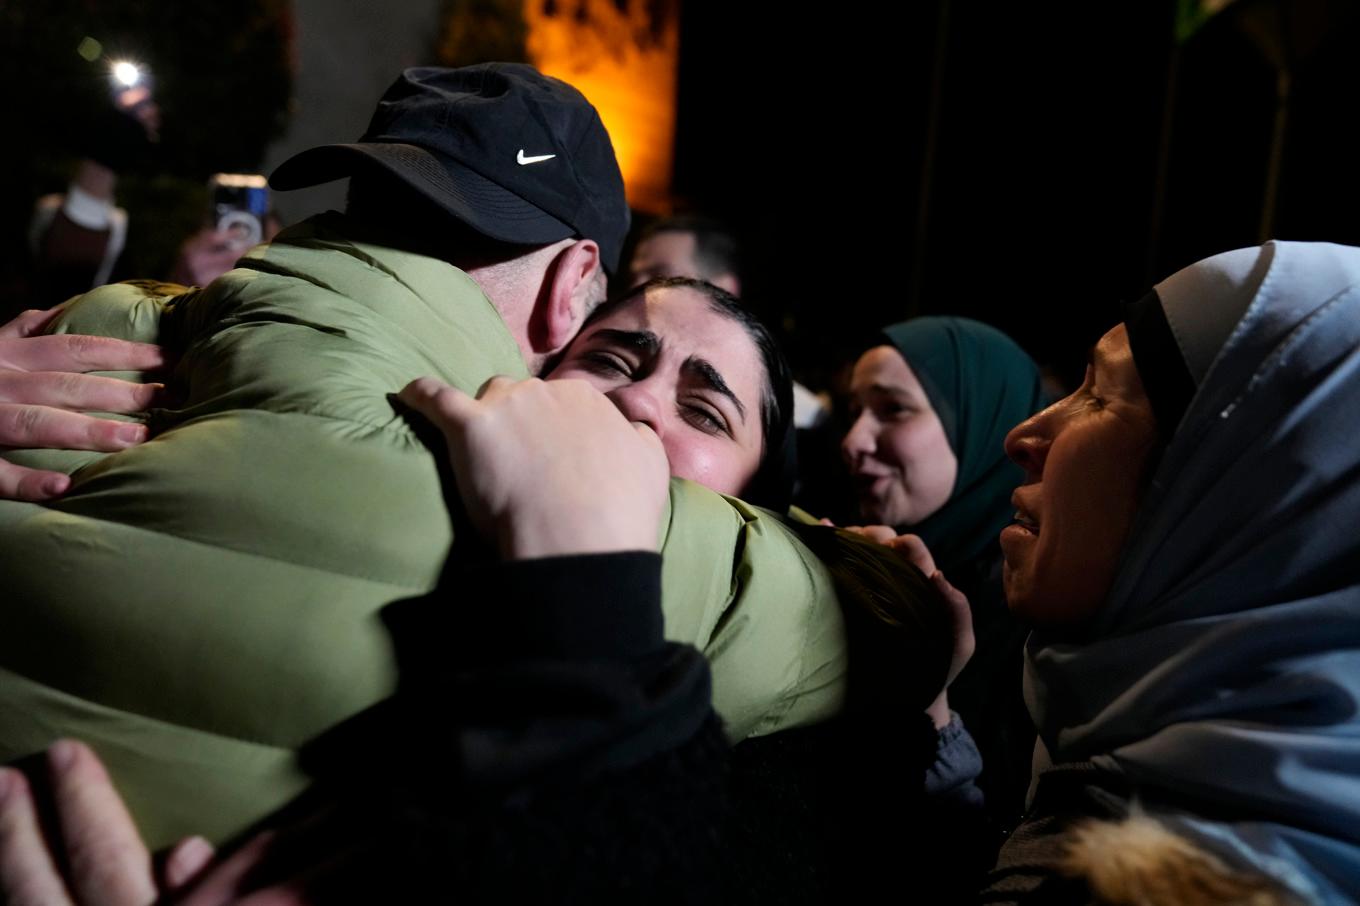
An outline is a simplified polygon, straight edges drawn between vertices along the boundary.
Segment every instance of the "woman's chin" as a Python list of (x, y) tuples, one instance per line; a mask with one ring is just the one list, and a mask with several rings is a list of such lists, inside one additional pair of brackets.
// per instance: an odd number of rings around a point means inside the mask
[(882, 495), (864, 494), (860, 496), (860, 504), (859, 508), (862, 525), (877, 525), (898, 526), (904, 524), (904, 520), (900, 518), (901, 514), (901, 507), (893, 506), (891, 501)]
[(1029, 616), (1030, 609), (1029, 602), (1029, 589), (1022, 570), (1013, 565), (1010, 556), (1003, 558), (1002, 580), (1004, 597), (1008, 607), (1013, 616), (1028, 623), (1032, 622)]
[(1031, 568), (1032, 561), (1021, 555), (1016, 546), (1025, 542), (1013, 536), (1009, 544), (1003, 530), (1003, 586), (1006, 602), (1012, 615), (1032, 628), (1051, 631), (1078, 630), (1097, 614), (1108, 590), (1108, 582), (1098, 591), (1080, 575), (1074, 582), (1047, 582)]
[(882, 508), (871, 501), (861, 499), (859, 507), (859, 522), (863, 525), (880, 525), (889, 524), (884, 521), (882, 514)]

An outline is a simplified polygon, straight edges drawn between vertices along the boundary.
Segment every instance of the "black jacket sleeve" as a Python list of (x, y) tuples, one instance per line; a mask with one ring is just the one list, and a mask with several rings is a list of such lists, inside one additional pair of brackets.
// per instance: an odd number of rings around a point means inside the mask
[(396, 647), (400, 676), (397, 695), (324, 739), (307, 754), (316, 774), (340, 783), (360, 775), (377, 779), (364, 796), (361, 824), (385, 829), (369, 865), (385, 867), (352, 881), (342, 900), (372, 896), (428, 902), (434, 882), (460, 902), (610, 902), (638, 898), (659, 902), (714, 902), (723, 855), (719, 843), (727, 746), (711, 707), (708, 664), (695, 648), (664, 641), (660, 605), (660, 556), (630, 552), (512, 562), (452, 570), (438, 592), (389, 607), (384, 615)]
[(660, 556), (642, 551), (519, 561), (467, 568), (456, 575), (455, 600), (438, 594), (391, 609), (385, 618), (397, 645), (404, 698), (425, 714), (426, 732), (457, 756), (458, 781), (470, 795), (554, 783), (577, 783), (604, 773), (627, 770), (692, 738), (711, 715), (709, 674), (705, 659), (694, 648), (665, 641), (660, 603)]

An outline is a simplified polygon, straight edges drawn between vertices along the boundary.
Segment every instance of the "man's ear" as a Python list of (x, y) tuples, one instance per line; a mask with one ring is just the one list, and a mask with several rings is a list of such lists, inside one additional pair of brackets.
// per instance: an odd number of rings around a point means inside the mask
[(542, 313), (540, 339), (543, 345), (539, 352), (549, 355), (561, 350), (576, 336), (590, 312), (603, 299), (605, 282), (598, 246), (593, 240), (581, 239), (572, 243), (561, 251), (553, 264), (547, 288), (548, 293)]

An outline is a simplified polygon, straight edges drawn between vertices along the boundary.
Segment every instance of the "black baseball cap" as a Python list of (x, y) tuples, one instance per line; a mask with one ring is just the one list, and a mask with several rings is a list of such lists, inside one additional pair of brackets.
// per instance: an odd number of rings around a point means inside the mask
[(272, 188), (283, 191), (323, 184), (377, 165), (477, 232), (500, 241), (519, 244), (544, 244), (575, 236), (592, 239), (599, 245), (606, 271), (616, 272), (630, 219), (621, 176), (609, 136), (595, 109), (578, 90), (523, 63), (490, 63), (458, 68), (416, 67), (405, 70), (383, 96), (364, 135), (356, 143), (325, 145), (303, 151), (282, 163), (269, 177)]

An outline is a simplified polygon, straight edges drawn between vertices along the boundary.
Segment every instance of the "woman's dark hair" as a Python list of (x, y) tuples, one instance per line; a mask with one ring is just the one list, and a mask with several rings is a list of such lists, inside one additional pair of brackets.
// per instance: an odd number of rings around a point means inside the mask
[(796, 469), (794, 434), (792, 427), (793, 405), (793, 383), (791, 371), (773, 336), (765, 325), (732, 294), (701, 279), (686, 277), (665, 277), (651, 280), (632, 288), (598, 307), (587, 320), (588, 325), (653, 289), (685, 288), (699, 293), (707, 299), (711, 310), (726, 317), (740, 325), (755, 345), (766, 375), (761, 401), (762, 453), (757, 471), (740, 497), (748, 502), (784, 514), (790, 504)]
[(874, 719), (887, 720), (886, 715), (924, 711), (944, 687), (953, 654), (953, 624), (950, 605), (922, 572), (891, 549), (865, 537), (837, 528), (789, 521), (788, 525), (802, 542), (826, 566), (834, 582), (844, 619), (849, 657), (847, 711), (864, 711)]

